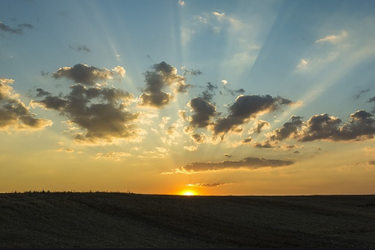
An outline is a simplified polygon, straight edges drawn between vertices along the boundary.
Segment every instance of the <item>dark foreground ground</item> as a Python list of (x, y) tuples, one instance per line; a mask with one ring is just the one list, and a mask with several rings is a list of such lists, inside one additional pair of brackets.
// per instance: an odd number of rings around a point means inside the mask
[(292, 196), (286, 197), (250, 196), (197, 196), (193, 197), (108, 193), (53, 193), (32, 192), (24, 193), (0, 194), (0, 248), (110, 248), (207, 248), (211, 247), (284, 248), (304, 247), (323, 248), (375, 248), (375, 196)]

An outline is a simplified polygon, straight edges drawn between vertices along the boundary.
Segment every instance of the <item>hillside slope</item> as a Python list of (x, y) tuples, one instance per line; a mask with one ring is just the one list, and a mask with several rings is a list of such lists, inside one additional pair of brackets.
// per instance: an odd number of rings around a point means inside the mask
[(367, 248), (375, 248), (375, 196), (284, 196), (280, 197), (258, 196), (196, 196), (192, 197), (114, 193), (31, 192), (0, 194), (0, 248), (50, 248), (54, 247), (71, 248), (79, 247), (84, 248), (109, 247), (114, 248), (128, 248), (147, 247), (151, 248), (210, 247), (255, 247), (259, 248), (286, 247), (339, 248), (344, 247)]

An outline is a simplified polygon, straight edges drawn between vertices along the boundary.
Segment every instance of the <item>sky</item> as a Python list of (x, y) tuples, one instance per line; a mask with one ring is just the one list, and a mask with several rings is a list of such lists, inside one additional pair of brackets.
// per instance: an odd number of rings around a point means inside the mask
[(1, 0), (0, 11), (0, 192), (49, 191), (99, 191), (153, 194), (182, 194), (188, 192), (201, 195), (302, 195), (325, 194), (375, 194), (375, 178), (375, 2), (371, 0), (352, 1), (344, 0), (266, 0), (262, 1), (242, 0), (73, 0), (58, 1), (40, 0)]

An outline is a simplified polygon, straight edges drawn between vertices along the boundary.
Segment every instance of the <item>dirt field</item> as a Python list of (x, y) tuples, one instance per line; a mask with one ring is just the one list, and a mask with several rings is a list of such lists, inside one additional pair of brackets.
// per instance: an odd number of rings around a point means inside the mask
[(24, 193), (0, 194), (0, 248), (127, 248), (208, 248), (212, 247), (279, 248), (311, 247), (316, 248), (375, 248), (375, 196), (284, 196), (280, 197), (258, 196), (196, 196), (192, 197), (111, 193), (66, 193), (30, 192)]

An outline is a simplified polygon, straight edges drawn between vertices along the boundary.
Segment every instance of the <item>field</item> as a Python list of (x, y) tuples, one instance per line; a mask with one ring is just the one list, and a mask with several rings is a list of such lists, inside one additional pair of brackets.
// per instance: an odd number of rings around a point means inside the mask
[(231, 248), (235, 247), (262, 248), (375, 248), (375, 196), (371, 195), (345, 196), (341, 195), (333, 196), (195, 196), (148, 195), (121, 193), (89, 192), (85, 193), (67, 192), (28, 192), (0, 194), (0, 248), (155, 248)]

